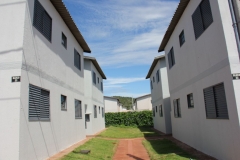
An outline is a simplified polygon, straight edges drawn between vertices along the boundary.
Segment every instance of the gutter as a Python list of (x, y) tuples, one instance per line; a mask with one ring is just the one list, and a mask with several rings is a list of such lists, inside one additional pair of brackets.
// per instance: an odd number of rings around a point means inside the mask
[(232, 0), (228, 0), (229, 2), (229, 6), (230, 10), (233, 23), (232, 25), (234, 30), (236, 42), (238, 50), (239, 60), (240, 58), (240, 44), (239, 35), (238, 28), (237, 24), (236, 17), (233, 6), (233, 4)]

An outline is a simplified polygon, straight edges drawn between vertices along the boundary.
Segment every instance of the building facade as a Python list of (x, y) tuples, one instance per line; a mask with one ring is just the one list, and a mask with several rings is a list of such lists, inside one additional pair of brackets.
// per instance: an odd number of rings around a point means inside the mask
[(92, 57), (85, 56), (84, 59), (84, 77), (85, 97), (85, 104), (84, 108), (85, 114), (85, 122), (86, 134), (89, 135), (93, 135), (102, 130), (105, 128), (104, 108), (103, 87), (103, 80), (107, 78), (106, 77), (98, 63), (96, 59)]
[(171, 113), (171, 108), (170, 97), (168, 81), (167, 71), (165, 58), (164, 54), (160, 56), (156, 57), (153, 62), (146, 77), (146, 79), (150, 79), (151, 97), (151, 108), (153, 112), (153, 116), (154, 128), (166, 134), (171, 134), (172, 132), (171, 119), (170, 111)]
[(141, 97), (134, 98), (134, 107), (133, 107), (135, 111), (151, 110), (152, 110), (151, 98), (151, 94), (146, 94), (148, 95), (139, 96)]
[(123, 109), (122, 105), (119, 100), (119, 99), (112, 97), (104, 96), (104, 97), (105, 113), (112, 112), (121, 112)]
[(0, 99), (0, 115), (1, 119), (0, 124), (0, 139), (2, 143), (0, 145), (0, 159), (16, 160), (18, 159), (22, 160), (45, 159), (86, 138), (85, 123), (85, 119), (82, 107), (85, 104), (84, 99), (84, 69), (83, 52), (90, 53), (91, 51), (72, 19), (70, 15), (62, 1), (54, 0), (24, 0), (20, 1), (14, 0), (2, 0), (0, 3), (1, 8), (0, 12), (0, 16), (4, 24), (0, 26), (0, 32), (1, 36), (0, 41), (0, 71), (1, 88)]
[(171, 98), (171, 109), (172, 133), (175, 138), (205, 153), (218, 159), (238, 159), (240, 156), (240, 123), (239, 119), (240, 111), (240, 99), (238, 98), (240, 94), (240, 83), (239, 79), (240, 67), (238, 50), (236, 40), (240, 37), (235, 37), (234, 29), (232, 25), (231, 9), (229, 6), (229, 1), (217, 0), (203, 0), (199, 1), (181, 0), (160, 46), (159, 51), (165, 51), (166, 56), (169, 85)]

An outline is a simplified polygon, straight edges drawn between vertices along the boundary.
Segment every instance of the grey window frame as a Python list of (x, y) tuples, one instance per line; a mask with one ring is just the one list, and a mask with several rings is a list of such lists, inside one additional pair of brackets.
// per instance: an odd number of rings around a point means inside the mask
[[(34, 5), (33, 22), (33, 26), (47, 39), (50, 43), (52, 39), (52, 19), (51, 17), (42, 5), (38, 0), (35, 0)], [(46, 22), (47, 22), (47, 18), (49, 18), (50, 22), (49, 27), (51, 28), (46, 28), (46, 26), (48, 26)], [(48, 36), (47, 32), (50, 32)]]
[(156, 114), (158, 112), (157, 108), (159, 107), (157, 106), (155, 106), (155, 108)]
[(103, 82), (101, 82), (101, 91), (103, 91)]
[[(76, 102), (74, 103), (75, 107), (75, 119), (82, 119), (82, 103), (79, 99), (78, 101), (76, 98), (74, 102)], [(79, 102), (79, 103), (75, 103), (77, 102)], [(77, 105), (78, 104), (80, 105)], [(78, 107), (80, 108), (77, 108)]]
[(155, 107), (152, 107), (153, 117), (155, 117)]
[(156, 75), (157, 84), (160, 80), (159, 71), (160, 70), (157, 70)]
[[(213, 86), (203, 89), (204, 101), (205, 105), (206, 117), (208, 119), (229, 119), (228, 109), (226, 97), (225, 88), (224, 83), (220, 83)], [(219, 90), (219, 87), (223, 87), (221, 88), (222, 92), (218, 92)]]
[(155, 77), (153, 75), (153, 83), (155, 83)]
[(174, 48), (172, 47), (169, 52), (168, 54), (168, 58), (169, 68), (170, 70), (175, 64), (175, 59), (174, 52)]
[[(61, 95), (61, 109), (62, 111), (66, 111), (67, 109), (67, 96), (63, 95)], [(63, 97), (65, 97), (64, 106), (66, 107), (63, 108), (62, 96)]]
[(93, 70), (92, 72), (92, 80), (95, 85), (96, 83), (96, 74)]
[[(188, 108), (191, 109), (189, 108), (194, 108), (194, 102), (193, 93), (191, 93), (187, 95)], [(192, 96), (193, 106), (191, 103), (191, 98)]]
[(81, 71), (81, 56), (77, 50), (75, 48), (74, 50), (74, 66)]
[(180, 48), (185, 42), (185, 36), (184, 31), (183, 29), (179, 36), (179, 38)]
[(102, 118), (106, 117), (103, 115), (105, 115), (104, 108), (103, 106), (102, 109)]
[(62, 32), (62, 41), (61, 42), (65, 49), (67, 49), (67, 39), (66, 35)]
[(173, 100), (174, 112), (174, 117), (177, 118), (181, 118), (181, 111), (180, 98)]
[[(211, 7), (210, 0), (202, 0), (201, 2), (192, 15), (193, 28), (194, 28), (195, 39), (197, 40), (204, 32), (213, 22), (213, 16)], [(206, 10), (208, 9), (209, 9), (207, 13)]]
[(97, 107), (98, 106), (94, 105), (94, 118), (97, 118)]
[(99, 114), (101, 114), (101, 107), (99, 105)]
[(150, 80), (150, 84), (151, 90), (153, 89), (153, 85), (152, 80)]
[(30, 84), (29, 85), (29, 111), (28, 113), (29, 121), (50, 121), (50, 91), (34, 85)]
[(162, 105), (159, 105), (159, 116), (162, 117), (163, 117), (163, 109)]

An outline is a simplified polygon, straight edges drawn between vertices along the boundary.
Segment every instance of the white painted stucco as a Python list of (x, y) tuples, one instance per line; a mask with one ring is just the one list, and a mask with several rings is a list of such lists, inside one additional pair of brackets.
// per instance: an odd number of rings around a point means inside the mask
[[(86, 138), (84, 108), (85, 101), (84, 94), (84, 71), (83, 50), (70, 31), (50, 1), (43, 0), (39, 0), (52, 19), (52, 39), (50, 43), (33, 25), (33, 18), (34, 0), (1, 0), (0, 5), (0, 16), (3, 22), (0, 31), (1, 36), (0, 41), (0, 77), (1, 83), (0, 88), (2, 92), (0, 94), (0, 115), (1, 119), (0, 124), (0, 159), (15, 160), (19, 159), (22, 160), (45, 159)], [(50, 91), (50, 121), (30, 121), (28, 117), (29, 89), (29, 83)], [(74, 99), (80, 100), (82, 104), (82, 119), (75, 119), (75, 106)], [(74, 48), (78, 51), (81, 56), (81, 71), (74, 66)], [(61, 110), (61, 94), (67, 96), (67, 110)], [(65, 49), (61, 43), (61, 37), (63, 31), (67, 38), (67, 49)], [(21, 82), (11, 83), (11, 76), (21, 76)]]
[[(166, 64), (165, 57), (164, 57), (157, 59), (157, 63), (154, 68), (150, 76), (150, 83), (152, 80), (152, 84), (153, 88), (151, 90), (151, 97), (152, 101), (151, 102), (152, 104), (151, 109), (154, 109), (155, 115), (153, 118), (154, 126), (154, 128), (166, 134), (168, 134), (172, 133), (171, 120), (170, 112), (171, 110), (170, 101), (170, 97), (168, 81)], [(162, 105), (163, 112), (163, 116), (161, 118), (159, 110), (160, 105)], [(159, 72), (159, 82), (157, 82), (157, 79), (156, 74), (158, 70)], [(153, 76), (155, 80), (155, 82), (153, 82), (153, 81)], [(157, 111), (156, 109), (157, 106)]]
[(121, 112), (119, 111), (123, 109), (119, 109), (123, 107), (119, 107), (121, 106), (118, 99), (117, 98), (104, 96), (104, 100), (105, 110), (106, 113), (111, 112)]
[(134, 110), (139, 111), (148, 110), (152, 110), (151, 98), (151, 94), (147, 94), (149, 95), (145, 95), (140, 97), (135, 98), (134, 103)]
[[(240, 126), (239, 128), (240, 102), (239, 98), (240, 92), (240, 80), (233, 80), (231, 73), (240, 73), (240, 67), (238, 54), (229, 7), (228, 1), (218, 0), (210, 0), (210, 2), (213, 18), (213, 22), (196, 41), (192, 21), (192, 15), (195, 10), (201, 1), (190, 1), (165, 48), (165, 53), (168, 53), (173, 46), (176, 64), (169, 70), (168, 67), (168, 75), (171, 98), (172, 112), (171, 110), (172, 124), (172, 132), (174, 137), (187, 144), (201, 151), (218, 159), (238, 159), (240, 156)], [(207, 119), (206, 116), (204, 100), (203, 89), (220, 83), (224, 83), (229, 119)], [(180, 98), (181, 112), (181, 118), (174, 118), (173, 100)], [(194, 103), (194, 108), (188, 109), (187, 100), (187, 94), (193, 93)], [(180, 48), (179, 41), (179, 35), (184, 28), (185, 38), (186, 42)]]
[[(90, 122), (86, 122), (86, 134), (89, 135), (93, 135), (98, 132), (104, 129), (105, 127), (105, 119), (103, 115), (102, 114), (102, 108), (104, 108), (103, 96), (103, 92), (101, 89), (101, 82), (103, 82), (103, 79), (94, 65), (91, 60), (87, 59), (84, 59), (84, 71), (85, 99), (85, 104), (83, 105), (87, 105), (87, 109), (85, 113), (86, 114), (90, 114)], [(98, 106), (97, 107), (97, 116), (98, 117), (94, 118), (94, 105)], [(97, 73), (96, 74), (96, 84), (93, 83), (93, 72)], [(99, 83), (98, 80), (97, 80), (99, 77)], [(100, 110), (99, 112), (99, 108), (100, 106)]]

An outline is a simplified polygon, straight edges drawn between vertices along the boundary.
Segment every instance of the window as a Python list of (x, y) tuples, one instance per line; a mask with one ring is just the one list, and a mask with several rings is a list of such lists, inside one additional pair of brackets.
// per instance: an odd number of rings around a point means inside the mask
[(202, 33), (212, 24), (213, 20), (212, 13), (211, 9), (210, 2), (209, 0), (203, 0), (200, 4), (195, 11), (192, 16), (193, 25), (196, 39), (201, 36)]
[(157, 109), (158, 107), (156, 105), (155, 110), (156, 108), (156, 112), (157, 114)]
[(188, 104), (188, 108), (194, 108), (194, 104), (193, 95), (192, 93), (190, 94), (188, 94), (187, 97)]
[(204, 94), (205, 106), (206, 112), (206, 116), (207, 118), (216, 119), (227, 119), (229, 118), (228, 113), (226, 98), (225, 93), (224, 84), (222, 83), (205, 89), (203, 90)]
[(97, 107), (98, 106), (94, 105), (94, 118), (97, 118)]
[(79, 53), (74, 49), (74, 63), (75, 67), (79, 69), (80, 71), (81, 69), (81, 57)]
[(85, 104), (85, 113), (87, 113), (87, 104)]
[(153, 117), (155, 117), (155, 108), (153, 106), (152, 110), (153, 114)]
[(162, 105), (160, 105), (159, 108), (159, 116), (162, 117), (163, 117), (163, 112)]
[(177, 118), (181, 117), (181, 113), (180, 104), (180, 99), (176, 99), (173, 101), (174, 107), (174, 114), (175, 118)]
[(150, 83), (151, 89), (153, 89), (153, 85), (151, 80)]
[(155, 82), (155, 78), (153, 76), (153, 84)]
[(101, 113), (100, 106), (99, 107), (99, 115)]
[(50, 120), (50, 103), (49, 98), (50, 92), (45, 90), (41, 88), (30, 84), (29, 87), (29, 120)]
[(102, 106), (102, 117), (104, 117), (104, 108)]
[(98, 80), (98, 85), (99, 83), (99, 77), (97, 78)]
[(61, 95), (61, 109), (63, 110), (67, 110), (67, 97), (63, 95)]
[(185, 39), (184, 30), (180, 33), (179, 38), (180, 46), (181, 46), (185, 43)]
[(170, 69), (175, 65), (175, 63), (174, 51), (173, 47), (172, 47), (168, 54), (169, 70)]
[(90, 122), (90, 115), (89, 114), (85, 114), (85, 120), (86, 122)]
[(93, 74), (92, 79), (93, 77), (93, 83), (96, 84), (96, 73), (94, 71), (92, 72)]
[(45, 10), (38, 0), (35, 0), (34, 8), (34, 12), (33, 25), (39, 32), (43, 34), (44, 37), (45, 35), (45, 39), (46, 38), (50, 41), (51, 41), (52, 33), (52, 19), (49, 15)]
[(82, 119), (82, 110), (81, 101), (75, 99), (75, 118), (78, 119)]
[(101, 82), (101, 91), (103, 91), (103, 82)]
[(156, 79), (158, 83), (160, 81), (159, 74), (159, 69), (156, 74)]
[(64, 34), (63, 32), (62, 34), (62, 42), (61, 42), (64, 47), (67, 48), (67, 38)]

